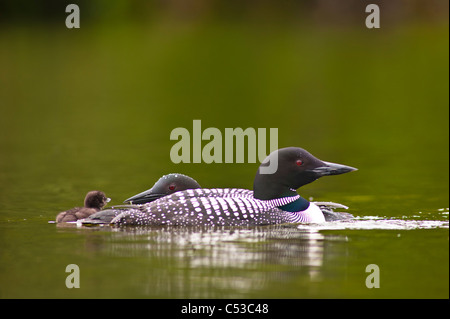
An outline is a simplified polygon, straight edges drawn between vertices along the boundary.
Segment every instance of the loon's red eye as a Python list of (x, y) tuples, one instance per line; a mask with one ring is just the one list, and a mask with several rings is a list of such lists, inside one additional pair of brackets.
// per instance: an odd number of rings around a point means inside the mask
[(169, 188), (169, 190), (174, 190), (175, 189), (175, 185), (170, 185)]
[(298, 166), (301, 166), (303, 163), (303, 161), (299, 159), (296, 161), (296, 165)]

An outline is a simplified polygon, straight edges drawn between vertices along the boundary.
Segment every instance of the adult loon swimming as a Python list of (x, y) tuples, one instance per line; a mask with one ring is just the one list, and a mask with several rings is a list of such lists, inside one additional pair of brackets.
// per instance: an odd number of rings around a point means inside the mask
[(91, 191), (87, 193), (84, 202), (84, 207), (76, 207), (64, 212), (59, 213), (56, 217), (56, 223), (67, 222), (71, 222), (86, 218), (91, 215), (99, 211), (110, 201), (103, 192), (99, 191)]
[[(162, 177), (156, 182), (152, 188), (133, 196), (125, 200), (124, 203), (135, 204), (143, 204), (148, 203), (165, 196), (175, 193), (175, 192), (190, 189), (197, 189), (201, 188), (200, 184), (192, 178), (186, 175), (178, 173), (170, 173)], [(348, 207), (341, 204), (330, 202), (312, 202), (319, 207), (324, 215), (326, 221), (332, 221), (353, 218), (353, 217), (350, 213), (335, 212), (334, 209), (348, 209)], [(115, 206), (116, 210), (114, 214), (110, 214), (113, 218), (123, 210), (134, 206), (126, 205)], [(242, 193), (252, 195), (254, 191), (245, 190), (241, 189)], [(93, 216), (104, 216), (101, 212)], [(107, 219), (103, 218), (104, 221), (110, 221), (113, 219)], [(234, 196), (238, 197), (236, 192)]]
[[(318, 223), (325, 222), (324, 214), (317, 205), (306, 200), (296, 193), (296, 189), (313, 181), (323, 176), (341, 174), (356, 170), (352, 167), (322, 161), (316, 158), (304, 149), (289, 147), (272, 152), (263, 162), (257, 172), (254, 181), (253, 191), (241, 189), (190, 189), (174, 193), (144, 205), (128, 207), (111, 221), (112, 224), (121, 225), (215, 225), (234, 226), (263, 225), (285, 223)], [(271, 160), (276, 160), (275, 156), (278, 156), (278, 170), (272, 174), (260, 174), (261, 167), (268, 166)]]
[[(114, 217), (127, 210), (132, 208), (139, 209), (139, 205), (151, 202), (162, 197), (181, 191), (189, 189), (197, 189), (201, 188), (200, 184), (192, 178), (186, 175), (178, 173), (171, 173), (161, 177), (154, 185), (152, 188), (133, 196), (125, 200), (124, 203), (130, 203), (127, 205), (116, 205), (93, 214), (82, 220), (82, 225), (88, 225), (109, 224)], [(348, 209), (348, 207), (341, 204), (330, 202), (311, 202), (320, 208), (325, 218), (325, 221), (333, 221), (349, 219), (353, 218), (354, 216), (348, 213), (333, 211), (336, 209)], [(238, 197), (239, 192), (246, 195), (252, 195), (253, 191), (242, 189), (236, 189), (234, 193), (234, 197)]]

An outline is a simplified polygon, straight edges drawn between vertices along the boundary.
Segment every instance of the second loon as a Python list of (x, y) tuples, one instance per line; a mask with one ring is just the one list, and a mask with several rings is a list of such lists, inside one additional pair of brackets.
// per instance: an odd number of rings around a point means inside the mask
[[(321, 223), (326, 221), (324, 215), (317, 205), (308, 201), (296, 193), (297, 189), (323, 176), (341, 174), (357, 170), (349, 166), (321, 161), (302, 148), (288, 147), (272, 152), (263, 162), (257, 172), (254, 180), (253, 191), (241, 189), (190, 189), (177, 192), (141, 206), (130, 206), (114, 218), (110, 223), (118, 225), (208, 225), (241, 226), (264, 225), (286, 223)], [(260, 174), (261, 167), (268, 166), (271, 160), (275, 160), (276, 155), (278, 159), (278, 170), (272, 174)]]

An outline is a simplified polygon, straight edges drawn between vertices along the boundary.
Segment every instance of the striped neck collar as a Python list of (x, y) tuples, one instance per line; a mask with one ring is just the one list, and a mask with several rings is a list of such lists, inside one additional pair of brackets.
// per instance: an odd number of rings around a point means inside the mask
[(289, 204), (299, 199), (300, 197), (300, 195), (295, 195), (297, 196), (290, 196), (286, 197), (278, 198), (267, 200), (261, 200), (264, 202), (272, 206), (281, 207)]
[(277, 198), (269, 200), (264, 200), (264, 203), (265, 202), (272, 206), (275, 206), (285, 211), (292, 212), (299, 212), (308, 209), (309, 205), (310, 205), (309, 201), (308, 201), (297, 194), (298, 195), (279, 198)]

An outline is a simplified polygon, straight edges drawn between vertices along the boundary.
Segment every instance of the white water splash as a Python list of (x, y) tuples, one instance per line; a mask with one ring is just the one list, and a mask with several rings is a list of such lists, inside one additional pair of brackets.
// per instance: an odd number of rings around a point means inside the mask
[(446, 220), (422, 220), (416, 219), (427, 217), (423, 215), (404, 216), (401, 218), (390, 218), (378, 216), (369, 216), (357, 217), (351, 220), (328, 222), (321, 224), (301, 224), (297, 226), (298, 229), (329, 230), (354, 229), (365, 229), (363, 230), (372, 229), (401, 230), (424, 229), (435, 229), (440, 228), (449, 229), (448, 212), (448, 208), (446, 209), (439, 209), (439, 214), (442, 219), (448, 219)]

